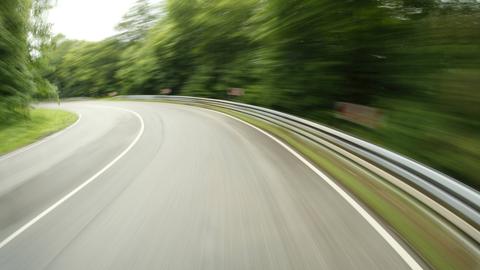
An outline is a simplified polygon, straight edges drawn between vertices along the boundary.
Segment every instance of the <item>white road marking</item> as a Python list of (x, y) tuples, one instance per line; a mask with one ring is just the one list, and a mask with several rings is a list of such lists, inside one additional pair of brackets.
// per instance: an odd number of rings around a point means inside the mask
[(138, 113), (131, 110), (126, 109), (122, 108), (105, 106), (96, 106), (99, 107), (106, 107), (106, 108), (123, 110), (133, 114), (140, 120), (141, 127), (137, 135), (130, 145), (114, 159), (99, 171), (79, 186), (70, 192), (58, 201), (39, 214), (34, 218), (24, 225), (18, 229), (13, 233), (2, 241), (0, 243), (0, 249), (6, 246), (10, 242), (33, 225), (56, 208), (73, 196), (85, 187), (96, 179), (113, 165), (127, 153), (138, 141), (142, 135), (144, 131), (144, 122), (142, 117)]
[(279, 144), (297, 158), (320, 177), (338, 193), (368, 222), (401, 257), (412, 270), (421, 270), (423, 269), (403, 247), (360, 205), (347, 193), (330, 178), (289, 146), (272, 135), (261, 129), (251, 124), (240, 119), (222, 112), (209, 109), (208, 110), (218, 113), (241, 122), (248, 126), (249, 126), (260, 132), (273, 140)]
[(78, 114), (78, 118), (73, 124), (62, 130), (44, 138), (36, 142), (9, 153), (2, 156), (0, 156), (0, 162), (10, 158), (24, 152), (33, 148), (50, 140), (56, 137), (70, 129), (77, 125), (82, 117), (82, 116), (79, 112)]

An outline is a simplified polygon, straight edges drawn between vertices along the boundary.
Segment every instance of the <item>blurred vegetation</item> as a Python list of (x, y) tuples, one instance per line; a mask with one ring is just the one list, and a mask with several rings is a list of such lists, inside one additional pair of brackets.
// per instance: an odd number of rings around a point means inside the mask
[[(416, 159), (479, 189), (480, 161), (480, 4), (477, 0), (270, 0), (263, 1), (247, 0), (165, 0), (161, 7), (153, 6), (146, 0), (139, 0), (117, 25), (118, 35), (99, 42), (68, 40), (61, 36), (54, 37), (41, 53), (46, 68), (40, 68), (42, 77), (49, 80), (44, 87), (58, 87), (61, 96), (103, 96), (113, 92), (124, 94), (159, 94), (161, 89), (170, 88), (176, 94), (230, 99), (268, 107), (298, 115), (336, 127)], [(15, 105), (13, 111), (24, 107), (34, 86), (31, 64), (23, 25), (27, 25), (28, 1), (4, 0), (2, 4), (1, 54), (2, 68), (2, 102)], [(379, 108), (384, 112), (384, 122), (375, 130), (335, 118), (335, 102), (348, 102)], [(245, 89), (245, 96), (231, 98), (226, 90), (233, 87)], [(19, 101), (3, 101), (9, 92), (16, 93), (8, 97)], [(4, 23), (7, 14), (15, 23)], [(2, 33), (11, 33), (13, 40)], [(14, 61), (16, 66), (5, 64)], [(20, 9), (18, 3), (25, 3)]]
[(32, 98), (57, 97), (56, 87), (43, 77), (53, 67), (49, 65), (44, 53), (51, 48), (49, 25), (46, 21), (46, 12), (50, 6), (50, 0), (3, 0), (0, 4), (0, 124), (13, 122), (21, 118), (25, 119), (29, 117), (29, 103)]

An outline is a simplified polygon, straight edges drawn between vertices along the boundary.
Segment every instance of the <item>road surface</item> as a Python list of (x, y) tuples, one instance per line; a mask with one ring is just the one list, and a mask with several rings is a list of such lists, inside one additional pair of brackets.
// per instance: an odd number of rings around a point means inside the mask
[(82, 101), (65, 103), (60, 107), (81, 114), (81, 119), (71, 128), (26, 150), (0, 158), (0, 269), (203, 269), (412, 269), (405, 258), (343, 197), (298, 158), (271, 138), (242, 122), (209, 110), (179, 105), (155, 103)]

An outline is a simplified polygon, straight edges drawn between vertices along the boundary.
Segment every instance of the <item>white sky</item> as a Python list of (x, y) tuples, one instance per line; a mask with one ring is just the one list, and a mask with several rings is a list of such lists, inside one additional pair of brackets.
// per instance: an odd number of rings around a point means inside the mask
[(93, 41), (98, 41), (115, 34), (114, 26), (120, 21), (122, 17), (135, 2), (137, 0), (57, 0), (57, 5), (52, 8), (49, 12), (49, 22), (52, 23), (52, 32), (55, 34), (61, 33), (70, 39), (77, 39)]

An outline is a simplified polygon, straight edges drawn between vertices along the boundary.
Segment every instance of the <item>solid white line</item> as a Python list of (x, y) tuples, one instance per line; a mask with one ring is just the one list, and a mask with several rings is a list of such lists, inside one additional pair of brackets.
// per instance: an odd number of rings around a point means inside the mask
[(100, 176), (103, 173), (107, 170), (126, 154), (138, 141), (142, 135), (144, 131), (144, 122), (142, 117), (137, 113), (133, 111), (127, 109), (115, 107), (101, 106), (97, 107), (104, 107), (122, 110), (134, 114), (140, 121), (141, 127), (137, 135), (130, 145), (121, 153), (114, 159), (99, 171), (79, 186), (70, 192), (58, 201), (49, 207), (27, 223), (18, 229), (0, 243), (0, 249), (6, 246), (10, 242), (42, 218), (47, 215), (59, 206), (77, 193)]
[(302, 162), (309, 168), (319, 176), (338, 193), (368, 222), (401, 257), (410, 268), (414, 270), (421, 270), (423, 269), (411, 256), (378, 222), (348, 194), (330, 178), (307, 160), (297, 152), (287, 145), (275, 137), (263, 130), (249, 123), (228, 114), (209, 109), (210, 110), (241, 122), (253, 128), (275, 141), (283, 147)]
[(77, 113), (78, 117), (76, 121), (73, 124), (62, 130), (46, 137), (41, 140), (21, 148), (12, 152), (6, 154), (2, 156), (0, 156), (0, 162), (10, 158), (26, 151), (32, 149), (32, 148), (44, 143), (56, 137), (70, 129), (77, 125), (80, 120), (83, 116), (79, 113)]

